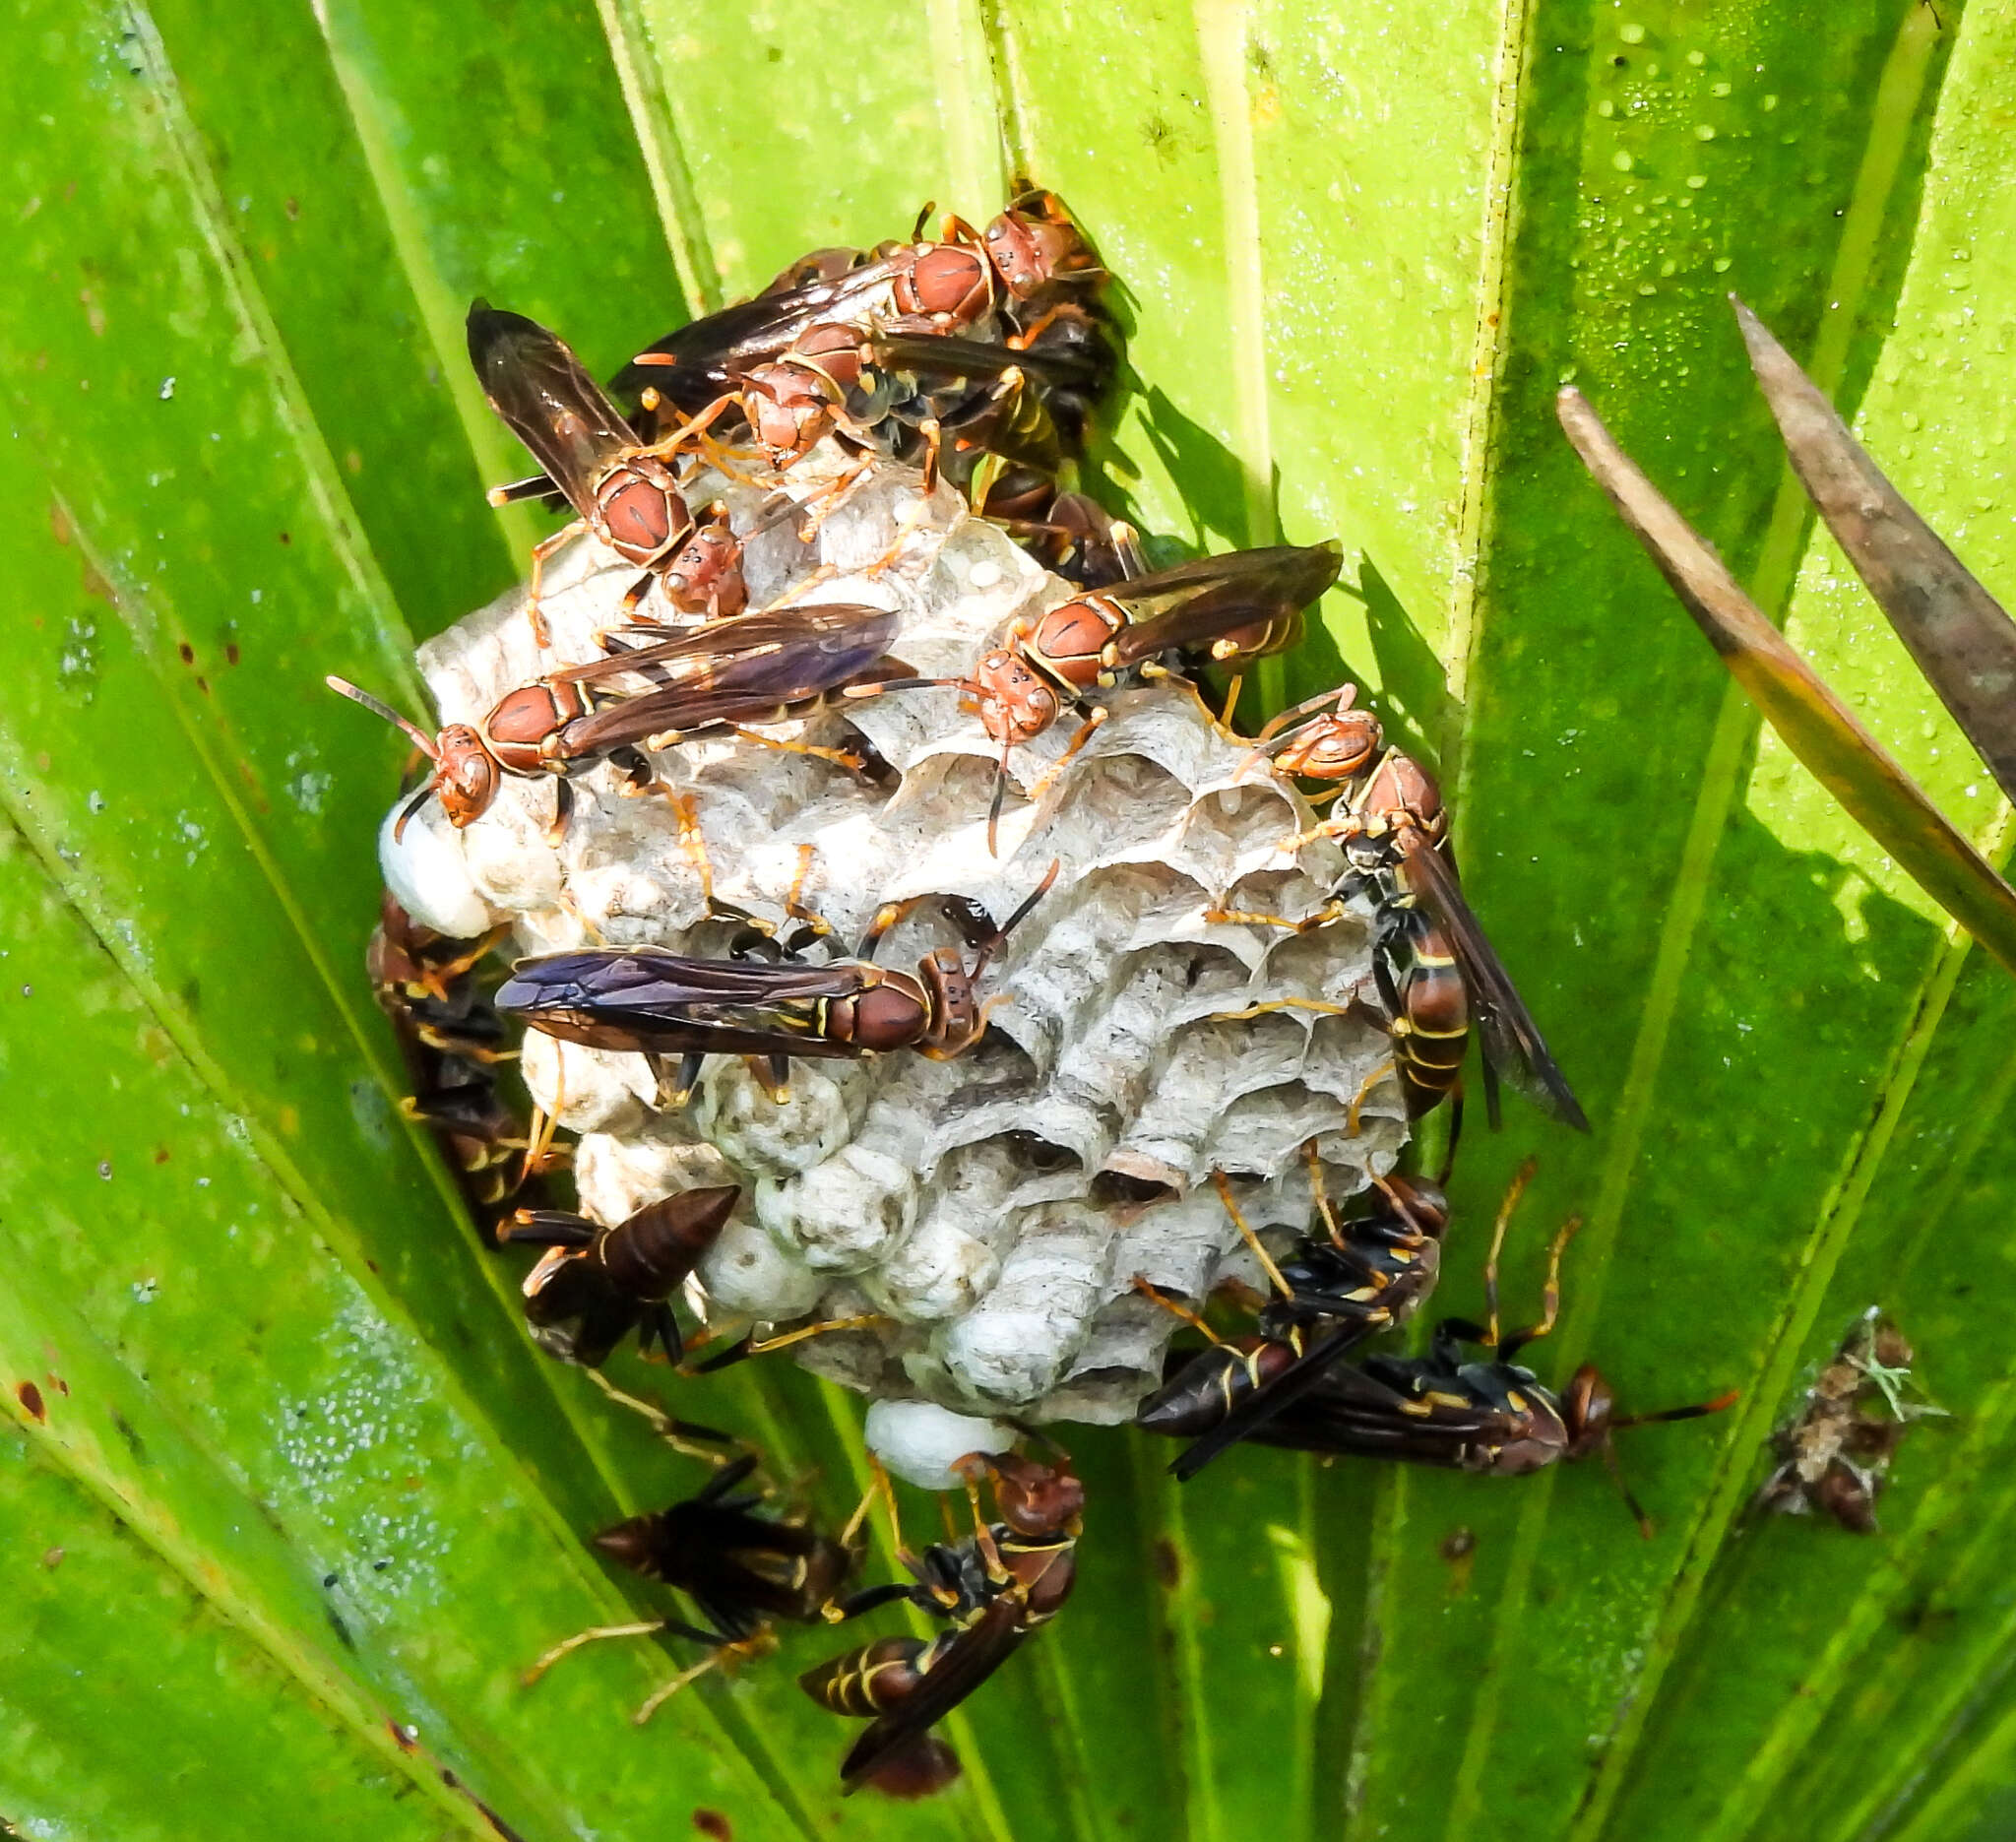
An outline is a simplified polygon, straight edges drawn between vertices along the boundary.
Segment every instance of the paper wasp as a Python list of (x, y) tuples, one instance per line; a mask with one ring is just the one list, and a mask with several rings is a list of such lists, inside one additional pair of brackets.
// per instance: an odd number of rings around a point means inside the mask
[(467, 338), (470, 358), (492, 408), (546, 470), (543, 476), (491, 490), (490, 501), (497, 505), (558, 489), (577, 515), (577, 522), (541, 541), (534, 550), (527, 610), (540, 645), (547, 644), (544, 624), (537, 611), (544, 559), (584, 528), (643, 573), (624, 598), (625, 610), (637, 604), (657, 579), (675, 609), (717, 616), (738, 612), (745, 603), (739, 546), (718, 506), (705, 527), (697, 526), (669, 463), (681, 444), (678, 436), (656, 444), (643, 443), (617, 408), (560, 338), (531, 320), (477, 300), (468, 315)]
[[(395, 824), (396, 838), (429, 794), (437, 794), (452, 824), (466, 827), (489, 808), (505, 776), (556, 776), (556, 830), (564, 827), (573, 798), (565, 777), (607, 757), (642, 791), (654, 776), (638, 745), (658, 747), (803, 715), (843, 684), (871, 680), (899, 626), (896, 613), (853, 603), (820, 603), (745, 613), (662, 640), (663, 628), (640, 624), (603, 637), (610, 656), (548, 674), (506, 694), (477, 725), (447, 725), (434, 739), (368, 692), (333, 675), (325, 682), (407, 733), (436, 765), (431, 779), (416, 791)], [(611, 682), (627, 674), (644, 678), (652, 687), (643, 691), (611, 689)]]
[(598, 1369), (630, 1331), (641, 1328), (640, 1347), (648, 1353), (655, 1341), (673, 1364), (680, 1360), (684, 1346), (669, 1301), (719, 1238), (741, 1192), (735, 1185), (688, 1189), (648, 1205), (612, 1228), (600, 1228), (578, 1215), (560, 1211), (523, 1210), (497, 1233), (501, 1243), (544, 1246), (548, 1250), (524, 1281), (525, 1313), (538, 1347), (563, 1361)]
[[(1501, 1338), (1497, 1310), (1497, 1261), (1511, 1208), (1501, 1211), (1486, 1266), (1487, 1325), (1453, 1317), (1438, 1323), (1427, 1355), (1412, 1358), (1372, 1356), (1357, 1365), (1330, 1365), (1246, 1436), (1257, 1442), (1335, 1455), (1362, 1455), (1512, 1477), (1600, 1453), (1643, 1535), (1653, 1534), (1651, 1520), (1623, 1481), (1612, 1443), (1613, 1432), (1637, 1426), (1693, 1419), (1723, 1410), (1737, 1398), (1733, 1389), (1707, 1402), (1619, 1418), (1608, 1382), (1593, 1365), (1581, 1366), (1558, 1396), (1513, 1360), (1525, 1347), (1550, 1333), (1559, 1314), (1559, 1260), (1580, 1220), (1571, 1218), (1552, 1241), (1542, 1320)], [(1466, 1343), (1488, 1351), (1488, 1361), (1463, 1361)]]
[(735, 1494), (759, 1462), (750, 1452), (721, 1469), (697, 1494), (658, 1512), (631, 1518), (592, 1537), (592, 1546), (630, 1570), (686, 1594), (705, 1624), (670, 1617), (587, 1629), (546, 1651), (524, 1676), (529, 1685), (562, 1657), (590, 1642), (608, 1638), (667, 1634), (708, 1645), (711, 1654), (655, 1691), (632, 1717), (640, 1725), (685, 1684), (734, 1654), (751, 1654), (765, 1645), (772, 1621), (819, 1622), (859, 1558), (849, 1539), (834, 1540), (801, 1520), (759, 1514), (760, 1493)]
[[(1399, 749), (1384, 748), (1382, 729), (1373, 713), (1353, 707), (1355, 686), (1348, 685), (1281, 713), (1257, 738), (1283, 775), (1332, 782), (1337, 803), (1330, 816), (1293, 846), (1322, 835), (1337, 839), (1347, 866), (1331, 902), (1301, 921), (1236, 911), (1213, 911), (1208, 919), (1309, 929), (1337, 917), (1345, 901), (1362, 893), (1374, 904), (1374, 973), (1394, 1043), (1395, 1060), (1413, 1114), (1427, 1111), (1457, 1086), (1472, 1019), (1482, 1041), (1488, 1116), (1498, 1123), (1497, 1080), (1501, 1075), (1548, 1115), (1586, 1132), (1587, 1117), (1466, 899), (1446, 848), (1447, 818), (1434, 777)], [(1283, 1008), (1305, 1008), (1300, 1000), (1285, 1000)]]
[(923, 957), (914, 976), (875, 966), (872, 953), (889, 928), (928, 898), (886, 905), (871, 921), (854, 958), (808, 964), (770, 938), (746, 937), (741, 958), (698, 958), (647, 948), (580, 950), (521, 961), (497, 994), (498, 1008), (550, 1035), (596, 1048), (682, 1058), (667, 1106), (684, 1105), (710, 1053), (725, 1053), (764, 1058), (774, 1099), (787, 1099), (789, 1057), (858, 1058), (910, 1047), (939, 1059), (961, 1054), (984, 1034), (985, 1012), (974, 990), (990, 960), (1049, 888), (1059, 870), (1055, 862), (1033, 893), (998, 926), (965, 909), (956, 918), (976, 953), (971, 971), (951, 948)]
[(884, 1637), (833, 1659), (799, 1677), (807, 1693), (833, 1712), (872, 1722), (846, 1754), (840, 1771), (848, 1792), (871, 1782), (897, 1795), (919, 1796), (957, 1775), (957, 1758), (928, 1731), (980, 1686), (1067, 1599), (1075, 1580), (1075, 1549), (1081, 1526), (1085, 1491), (1063, 1459), (1054, 1468), (1013, 1455), (972, 1455), (961, 1463), (970, 1473), (982, 1467), (992, 1475), (998, 1521), (979, 1525), (975, 1485), (976, 1533), (960, 1543), (933, 1545), (918, 1559), (904, 1556), (916, 1584), (870, 1589), (847, 1602), (850, 1615), (901, 1598), (947, 1621), (947, 1629), (933, 1638)]
[(980, 233), (954, 217), (945, 220), (942, 241), (921, 238), (931, 207), (920, 213), (911, 240), (863, 254), (840, 250), (817, 250), (786, 270), (765, 293), (695, 320), (658, 340), (611, 380), (619, 396), (654, 390), (677, 415), (695, 416), (737, 390), (752, 371), (779, 360), (817, 324), (844, 327), (859, 335), (900, 320), (931, 333), (984, 335), (1004, 291), (1018, 305), (1030, 306), (1032, 332), (1052, 304), (1051, 295), (1097, 286), (1105, 276), (1066, 210), (1051, 194), (1034, 191), (1021, 195)]
[(392, 1022), (413, 1091), (400, 1103), (404, 1115), (428, 1127), (452, 1170), (471, 1214), (485, 1227), (521, 1195), (539, 1196), (543, 1172), (526, 1118), (506, 1098), (499, 1081), (499, 1064), (516, 1054), (506, 1044), (506, 1028), (476, 977), (475, 968), (497, 943), (497, 935), (457, 941), (419, 925), (387, 891), (366, 954), (366, 966), (378, 1002)]
[(1136, 1410), (1136, 1426), (1174, 1436), (1197, 1435), (1169, 1469), (1185, 1481), (1230, 1444), (1250, 1437), (1364, 1339), (1407, 1321), (1435, 1286), (1449, 1208), (1440, 1183), (1396, 1174), (1374, 1180), (1378, 1193), (1367, 1212), (1339, 1219), (1329, 1207), (1313, 1148), (1309, 1159), (1322, 1233), (1310, 1232), (1277, 1264), (1247, 1225), (1223, 1173), (1215, 1176), (1225, 1206), (1265, 1271), (1275, 1291), (1257, 1314), (1256, 1333), (1227, 1342), (1194, 1315), (1138, 1279), (1136, 1287), (1206, 1334), (1212, 1346), (1190, 1359)]
[(1337, 580), (1342, 546), (1334, 540), (1312, 546), (1286, 545), (1232, 552), (1187, 562), (1075, 598), (1032, 620), (1016, 620), (1003, 644), (982, 656), (970, 679), (898, 679), (849, 693), (863, 696), (904, 689), (949, 686), (963, 690), (976, 706), (988, 737), (1002, 749), (989, 815), (990, 845), (1005, 794), (1007, 766), (1012, 748), (1041, 735), (1057, 722), (1067, 704), (1090, 712), (1050, 776), (1076, 755), (1108, 713), (1091, 695), (1118, 684), (1122, 674), (1169, 675), (1160, 657), (1168, 652), (1228, 666), (1287, 650), (1301, 637), (1301, 612)]

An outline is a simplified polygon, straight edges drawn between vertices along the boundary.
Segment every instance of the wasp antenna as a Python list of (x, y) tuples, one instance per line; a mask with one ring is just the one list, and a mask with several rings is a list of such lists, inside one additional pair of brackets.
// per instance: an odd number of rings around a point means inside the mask
[(406, 732), (429, 759), (438, 760), (438, 751), (435, 741), (416, 726), (379, 699), (340, 676), (329, 674), (324, 679), (329, 688), (358, 704)]
[(396, 845), (402, 841), (405, 828), (434, 791), (434, 782), (430, 780), (414, 792), (401, 808), (393, 826), (393, 841)]
[(1004, 805), (1007, 787), (1008, 747), (1004, 746), (1002, 756), (997, 764), (987, 817), (987, 844), (990, 857), (998, 857), (998, 822)]

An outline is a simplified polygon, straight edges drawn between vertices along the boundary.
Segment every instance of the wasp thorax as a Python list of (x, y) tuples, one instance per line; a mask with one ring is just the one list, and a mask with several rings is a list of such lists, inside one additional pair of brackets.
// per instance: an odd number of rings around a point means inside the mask
[(466, 827), (486, 811), (495, 798), (500, 776), (498, 765), (475, 728), (455, 724), (441, 730), (437, 743), (437, 763), (433, 782), (442, 807), (456, 828)]
[(650, 561), (691, 524), (683, 502), (663, 485), (621, 467), (613, 473), (598, 494), (605, 533), (612, 546), (632, 561)]
[(909, 979), (892, 976), (853, 998), (851, 1042), (870, 1052), (899, 1048), (919, 1041), (930, 1025), (930, 1010), (923, 995)]
[(1348, 779), (1363, 771), (1376, 756), (1384, 740), (1380, 721), (1369, 711), (1350, 710), (1321, 719), (1276, 757), (1282, 773), (1315, 779)]
[(1123, 624), (1114, 614), (1091, 601), (1079, 600), (1063, 603), (1042, 616), (1029, 644), (1063, 680), (1078, 688), (1089, 688), (1099, 682), (1104, 649)]
[(1408, 822), (1438, 836), (1444, 818), (1438, 785), (1425, 769), (1406, 755), (1396, 752), (1389, 754), (1369, 782), (1361, 800), (1363, 812), (1390, 825)]
[(851, 389), (859, 384), (863, 372), (864, 356), (860, 333), (843, 323), (823, 322), (810, 328), (794, 342), (790, 355), (793, 360), (802, 360), (844, 390)]
[(906, 272), (897, 278), (892, 292), (901, 312), (927, 315), (967, 325), (980, 317), (991, 303), (991, 286), (987, 265), (971, 250), (953, 243), (930, 245)]
[(1083, 1513), (1085, 1494), (1083, 1486), (1065, 1465), (1054, 1469), (1013, 1454), (1000, 1454), (986, 1461), (994, 1476), (996, 1503), (1000, 1519), (1019, 1535), (1040, 1538), (1063, 1530)]
[(745, 410), (757, 442), (775, 465), (785, 466), (807, 450), (834, 425), (836, 387), (810, 366), (787, 362), (756, 367), (746, 379), (743, 392)]

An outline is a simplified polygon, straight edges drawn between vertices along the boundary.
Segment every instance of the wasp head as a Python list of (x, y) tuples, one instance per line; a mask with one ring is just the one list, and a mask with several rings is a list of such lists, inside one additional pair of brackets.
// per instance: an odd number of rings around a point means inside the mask
[(451, 725), (441, 731), (436, 744), (436, 766), (431, 785), (453, 826), (465, 828), (488, 809), (495, 798), (500, 780), (499, 766), (477, 730), (466, 725)]
[(983, 656), (975, 673), (976, 696), (981, 721), (990, 738), (1003, 746), (1032, 740), (1052, 727), (1061, 712), (1057, 693), (1035, 672), (1015, 650), (1001, 647)]

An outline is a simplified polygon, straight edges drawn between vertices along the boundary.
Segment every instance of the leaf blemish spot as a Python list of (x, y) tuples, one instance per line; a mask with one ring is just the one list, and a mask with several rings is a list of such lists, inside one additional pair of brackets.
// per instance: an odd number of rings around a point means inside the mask
[(46, 1424), (47, 1416), (45, 1402), (40, 1390), (32, 1380), (25, 1380), (17, 1384), (16, 1394), (25, 1410), (39, 1424)]

